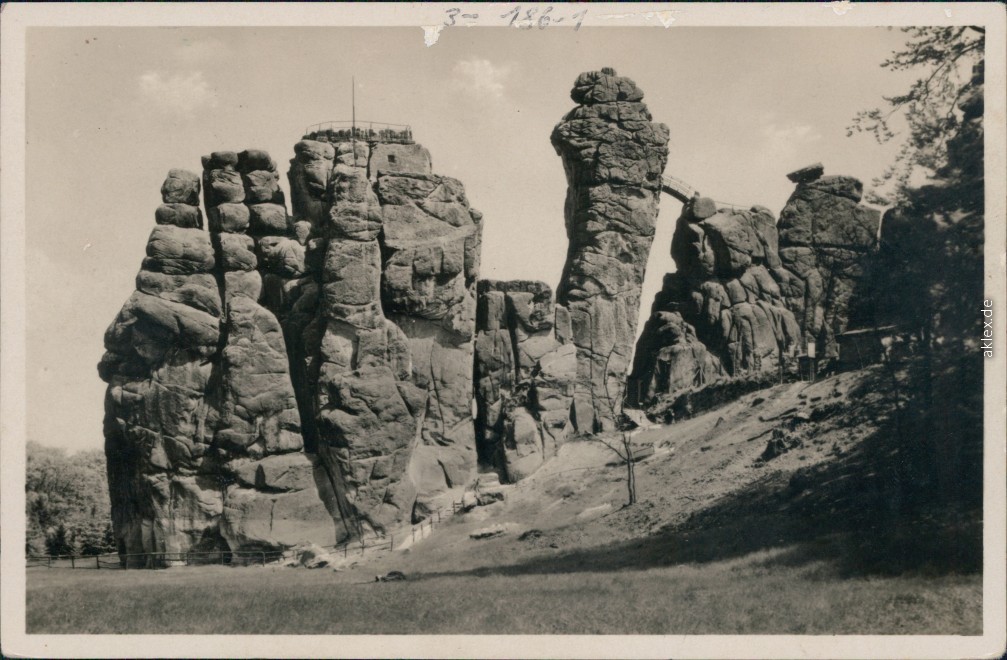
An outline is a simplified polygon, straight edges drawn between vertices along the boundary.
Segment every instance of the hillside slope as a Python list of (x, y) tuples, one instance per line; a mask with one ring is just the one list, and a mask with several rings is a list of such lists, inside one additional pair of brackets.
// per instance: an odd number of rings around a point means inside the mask
[[(678, 423), (639, 431), (633, 441), (654, 445), (656, 453), (636, 465), (638, 504), (626, 506), (626, 466), (617, 463), (615, 454), (594, 439), (568, 443), (530, 479), (504, 489), (506, 500), (456, 516), (405, 552), (395, 552), (368, 562), (367, 571), (401, 570), (415, 574), (475, 572), (536, 573), (637, 568), (728, 559), (763, 550), (780, 550), (788, 562), (827, 560), (843, 574), (974, 572), (981, 568), (981, 511), (945, 494), (927, 492), (889, 430), (894, 410), (882, 384), (887, 374), (877, 368), (837, 375), (814, 383), (789, 383), (749, 394), (723, 407)], [(506, 530), (501, 536), (475, 541), (469, 534), (499, 526)]]

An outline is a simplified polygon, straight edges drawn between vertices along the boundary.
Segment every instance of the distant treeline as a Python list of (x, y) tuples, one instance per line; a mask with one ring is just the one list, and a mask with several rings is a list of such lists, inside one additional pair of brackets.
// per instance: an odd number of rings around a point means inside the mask
[(26, 551), (30, 554), (74, 554), (92, 555), (115, 551), (112, 533), (105, 456), (103, 450), (91, 450), (68, 454), (65, 450), (30, 442), (27, 444), (26, 487)]

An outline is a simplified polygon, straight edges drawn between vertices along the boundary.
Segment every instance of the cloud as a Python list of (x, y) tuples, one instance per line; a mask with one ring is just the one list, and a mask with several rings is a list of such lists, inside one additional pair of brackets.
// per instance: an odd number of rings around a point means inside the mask
[(505, 84), (512, 71), (512, 67), (508, 65), (495, 65), (487, 59), (474, 58), (457, 62), (453, 70), (454, 77), (453, 83), (456, 88), (477, 98), (502, 98), (505, 92)]
[(796, 123), (784, 124), (777, 123), (771, 115), (763, 118), (763, 124), (761, 128), (762, 142), (761, 148), (763, 160), (787, 167), (795, 164), (805, 152), (810, 145), (822, 139), (821, 133), (813, 125)]
[(201, 70), (188, 73), (166, 74), (156, 71), (148, 71), (139, 77), (139, 91), (141, 99), (148, 105), (163, 113), (180, 117), (190, 117), (198, 110), (204, 107), (215, 107), (217, 103), (216, 94), (205, 79)]

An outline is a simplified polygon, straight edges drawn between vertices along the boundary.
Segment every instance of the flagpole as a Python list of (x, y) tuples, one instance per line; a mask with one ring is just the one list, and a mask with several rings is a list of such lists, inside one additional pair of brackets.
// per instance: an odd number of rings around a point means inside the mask
[(357, 154), (355, 146), (355, 76), (351, 76), (351, 103), (352, 107), (351, 114), (351, 141), (353, 149), (354, 159), (354, 166), (357, 166)]

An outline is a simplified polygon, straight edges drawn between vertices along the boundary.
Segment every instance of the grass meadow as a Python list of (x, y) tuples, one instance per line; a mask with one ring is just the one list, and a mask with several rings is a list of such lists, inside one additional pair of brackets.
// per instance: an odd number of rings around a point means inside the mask
[(773, 561), (777, 551), (767, 551), (728, 561), (620, 571), (574, 571), (545, 574), (413, 574), (404, 582), (376, 583), (366, 568), (340, 572), (274, 567), (198, 567), (153, 571), (102, 571), (29, 569), (27, 588), (27, 628), (29, 633), (351, 634), (981, 634), (982, 584), (980, 575), (838, 577), (825, 561), (789, 567)]

